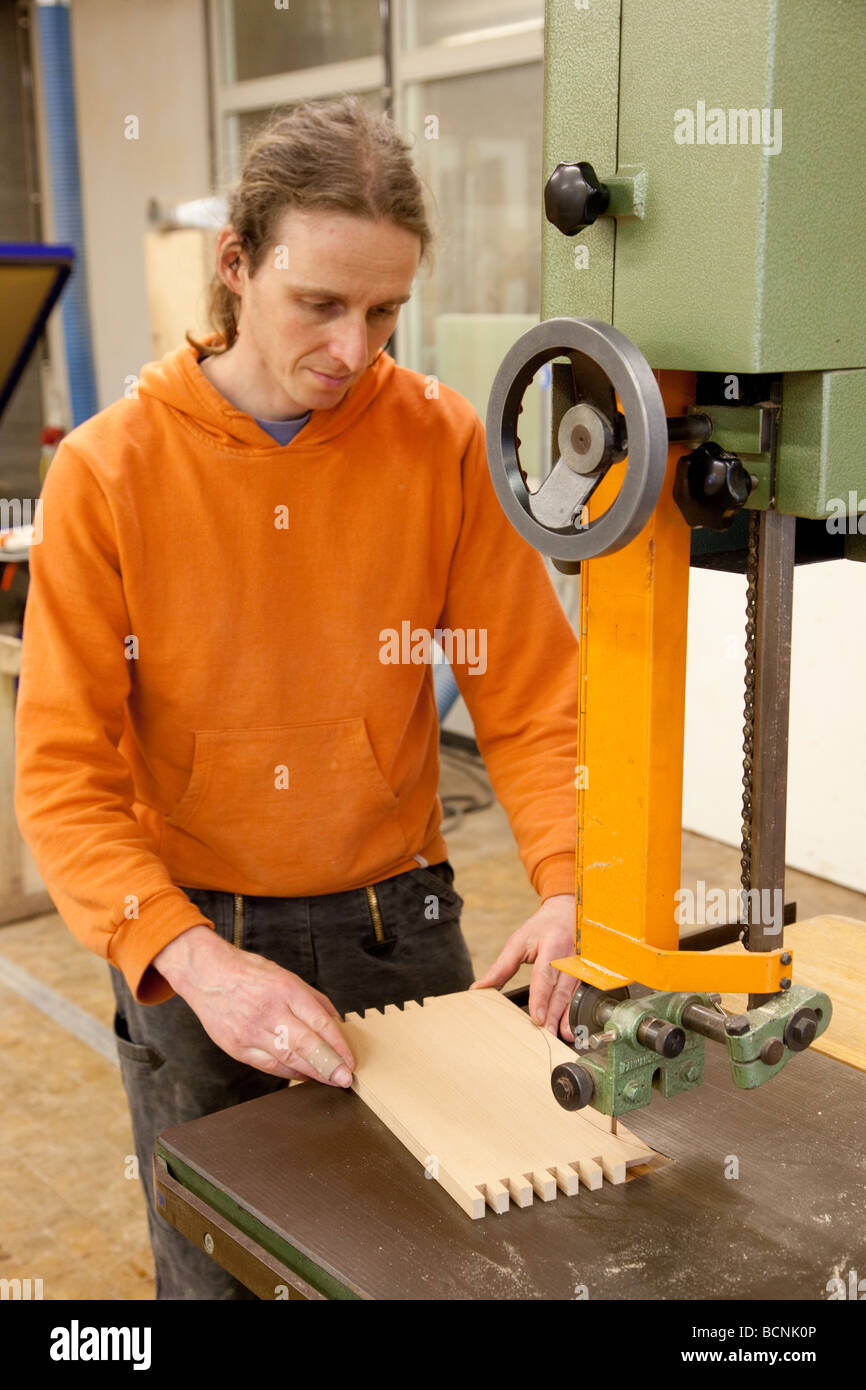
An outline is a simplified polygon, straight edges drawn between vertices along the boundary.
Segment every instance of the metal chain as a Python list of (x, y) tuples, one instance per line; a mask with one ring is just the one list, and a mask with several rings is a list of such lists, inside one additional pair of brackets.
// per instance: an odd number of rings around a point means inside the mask
[(741, 921), (748, 928), (748, 894), (751, 888), (752, 848), (752, 813), (755, 695), (757, 650), (757, 604), (760, 514), (756, 509), (749, 513), (749, 527), (746, 571), (747, 583), (746, 606), (746, 649), (743, 740), (741, 882), (744, 893), (741, 903)]

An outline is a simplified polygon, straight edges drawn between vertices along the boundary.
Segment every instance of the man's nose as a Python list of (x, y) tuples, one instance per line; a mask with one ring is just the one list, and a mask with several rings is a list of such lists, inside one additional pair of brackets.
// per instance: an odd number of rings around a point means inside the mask
[(329, 349), (336, 360), (342, 362), (351, 373), (360, 372), (366, 367), (368, 358), (368, 329), (366, 321), (347, 321), (341, 324), (332, 338)]

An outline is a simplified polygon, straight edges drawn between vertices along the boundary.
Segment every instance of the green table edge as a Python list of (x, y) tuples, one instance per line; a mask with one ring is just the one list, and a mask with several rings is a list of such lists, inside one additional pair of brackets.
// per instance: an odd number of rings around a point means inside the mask
[(155, 1149), (157, 1156), (163, 1159), (172, 1177), (205, 1202), (268, 1252), (305, 1280), (311, 1287), (331, 1300), (360, 1300), (360, 1296), (324, 1270), (205, 1179), (202, 1175), (157, 1143)]

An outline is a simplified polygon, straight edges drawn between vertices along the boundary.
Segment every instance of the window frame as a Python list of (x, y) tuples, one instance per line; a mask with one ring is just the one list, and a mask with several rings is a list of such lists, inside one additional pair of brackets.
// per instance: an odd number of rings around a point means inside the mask
[[(387, 102), (385, 52), (362, 58), (253, 79), (232, 80), (231, 0), (207, 0), (210, 38), (211, 118), (214, 142), (214, 176), (220, 188), (238, 178), (240, 159), (237, 116), (305, 99), (319, 99), (351, 92), (359, 93), (384, 91)], [(428, 82), (544, 61), (544, 20), (527, 21), (519, 32), (500, 34), (492, 24), (490, 36), (467, 39), (457, 35), (454, 42), (405, 49), (402, 44), (405, 0), (390, 0), (389, 17), (391, 60), (391, 112), (400, 130), (406, 132), (406, 94), (409, 87)], [(401, 314), (394, 337), (394, 350), (398, 361), (404, 361), (407, 331)]]

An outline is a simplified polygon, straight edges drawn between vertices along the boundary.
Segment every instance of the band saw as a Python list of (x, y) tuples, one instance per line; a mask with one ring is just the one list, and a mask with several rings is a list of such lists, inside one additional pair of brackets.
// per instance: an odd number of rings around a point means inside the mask
[[(749, 1090), (769, 1081), (826, 1030), (833, 1010), (827, 994), (797, 979), (793, 950), (784, 948), (788, 719), (794, 566), (824, 559), (866, 557), (857, 515), (866, 507), (864, 471), (850, 433), (866, 402), (865, 342), (850, 305), (862, 297), (862, 257), (808, 256), (792, 236), (850, 244), (856, 203), (824, 181), (846, 146), (846, 80), (836, 86), (833, 106), (818, 96), (805, 117), (793, 80), (798, 68), (820, 87), (821, 64), (837, 60), (845, 42), (863, 43), (843, 20), (768, 3), (748, 38), (743, 5), (726, 8), (724, 49), (716, 7), (615, 3), (577, 9), (548, 5), (546, 40), (544, 319), (512, 345), (496, 375), (486, 418), (492, 481), (504, 511), (520, 534), (565, 573), (580, 572), (580, 711), (577, 749), (576, 953), (554, 964), (579, 982), (569, 1014), (579, 1057), (553, 1071), (553, 1093), (568, 1110), (589, 1104), (614, 1117), (702, 1084), (706, 1043), (725, 1048), (734, 1085)], [(689, 570), (694, 563), (746, 572), (741, 911), (732, 926), (680, 942), (674, 904), (679, 890)], [(551, 364), (556, 462), (539, 488), (529, 492), (518, 433), (522, 397), (539, 371)], [(805, 184), (828, 191), (829, 229), (806, 231)], [(832, 535), (825, 520), (842, 498), (854, 524)], [(748, 1011), (728, 1016), (719, 1007), (722, 994), (747, 994)], [(705, 949), (736, 940), (740, 951), (710, 956)], [(618, 105), (602, 77), (618, 68)], [(762, 59), (774, 73), (755, 87)], [(670, 94), (695, 92), (694, 109)]]
[[(560, 568), (580, 571), (581, 700), (579, 721), (575, 955), (554, 965), (578, 980), (569, 1019), (581, 1056), (552, 1073), (553, 1093), (567, 1110), (590, 1104), (612, 1116), (649, 1104), (654, 1086), (666, 1099), (702, 1083), (705, 1040), (726, 1047), (735, 1085), (749, 1089), (765, 1083), (827, 1028), (833, 1010), (826, 993), (793, 981), (793, 953), (783, 946), (787, 705), (796, 518), (756, 506), (749, 517), (742, 870), (743, 920), (736, 925), (743, 952), (719, 956), (679, 945), (675, 908), (681, 877), (680, 860), (687, 603), (691, 526), (726, 532), (761, 484), (742, 457), (723, 447), (708, 403), (668, 417), (661, 388), (641, 351), (615, 325), (563, 316), (528, 330), (507, 354), (494, 383), (487, 420), (488, 456), (496, 493), (516, 530)], [(539, 489), (530, 494), (520, 465), (518, 427), (523, 392), (543, 365), (565, 357), (559, 400), (571, 398), (556, 426), (559, 458)], [(570, 235), (586, 229), (592, 199), (608, 192), (588, 163), (559, 164), (545, 189), (548, 217)], [(748, 1012), (729, 1016), (719, 1008), (722, 993), (746, 993)], [(773, 438), (779, 407), (771, 400), (760, 406), (767, 438)]]

